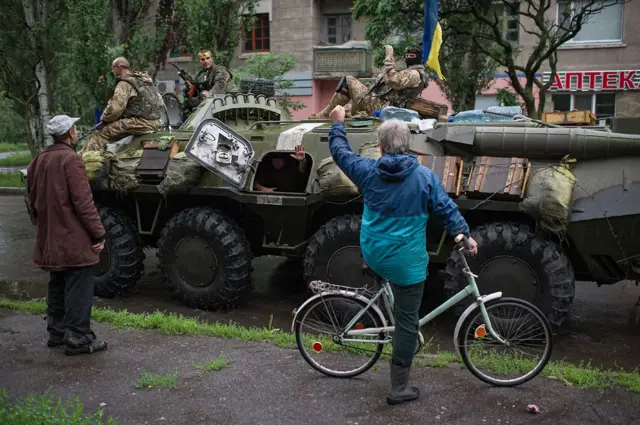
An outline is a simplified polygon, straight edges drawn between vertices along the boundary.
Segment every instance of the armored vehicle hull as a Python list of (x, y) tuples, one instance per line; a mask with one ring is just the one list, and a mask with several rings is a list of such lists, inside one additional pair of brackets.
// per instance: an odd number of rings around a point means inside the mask
[[(363, 203), (357, 188), (336, 169), (330, 158), (328, 139), (330, 121), (291, 121), (271, 98), (238, 95), (206, 100), (180, 128), (134, 138), (127, 143), (110, 146), (116, 158), (111, 170), (126, 170), (125, 162), (133, 158), (132, 185), (94, 184), (94, 197), (108, 233), (107, 246), (96, 269), (96, 294), (106, 296), (122, 295), (135, 285), (142, 270), (143, 246), (156, 247), (162, 277), (184, 305), (217, 310), (231, 306), (250, 289), (251, 260), (259, 255), (280, 255), (303, 260), (305, 280), (321, 279), (348, 286), (360, 286), (369, 282), (360, 272), (359, 232)], [(569, 313), (575, 292), (575, 279), (607, 284), (640, 277), (640, 238), (633, 237), (640, 227), (640, 165), (639, 137), (587, 130), (544, 128), (531, 121), (477, 125), (439, 124), (434, 129), (421, 132), (413, 125), (412, 148), (423, 166), (433, 169), (465, 216), (479, 245), (479, 255), (469, 259), (482, 292), (501, 290), (505, 295), (524, 298), (540, 307), (555, 326), (560, 325)], [(307, 165), (299, 192), (261, 192), (254, 189), (257, 173), (275, 157), (289, 158), (297, 144), (304, 144)], [(430, 279), (444, 270), (446, 292), (451, 295), (464, 285), (460, 265), (451, 253), (453, 242), (436, 219), (429, 219), (427, 231)], [(379, 120), (346, 121), (346, 131), (352, 149), (374, 158)], [(170, 175), (188, 180), (191, 174), (197, 176), (184, 185), (166, 185)], [(166, 151), (154, 148), (162, 138), (172, 147)]]

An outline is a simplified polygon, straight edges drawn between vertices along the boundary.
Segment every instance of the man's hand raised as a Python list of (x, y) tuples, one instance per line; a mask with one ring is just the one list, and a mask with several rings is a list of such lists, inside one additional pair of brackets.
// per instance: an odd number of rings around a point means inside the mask
[(345, 117), (345, 110), (343, 106), (339, 105), (338, 105), (330, 112), (330, 117), (332, 121), (344, 121)]

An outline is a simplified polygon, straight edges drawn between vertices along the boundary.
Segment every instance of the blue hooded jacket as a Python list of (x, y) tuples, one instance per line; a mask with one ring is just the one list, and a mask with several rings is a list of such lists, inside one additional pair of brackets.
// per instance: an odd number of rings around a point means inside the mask
[(364, 198), (364, 207), (360, 236), (361, 248), (364, 260), (379, 275), (398, 285), (409, 285), (421, 283), (427, 278), (428, 255), (426, 245), (426, 227), (430, 212), (440, 218), (448, 234), (454, 237), (461, 233), (469, 238), (469, 227), (460, 213), (456, 204), (451, 200), (437, 176), (428, 168), (420, 165), (415, 156), (407, 154), (386, 154), (377, 160), (361, 157), (352, 151), (347, 140), (343, 122), (334, 122), (329, 135), (329, 143), (331, 154), (336, 164), (359, 189)]

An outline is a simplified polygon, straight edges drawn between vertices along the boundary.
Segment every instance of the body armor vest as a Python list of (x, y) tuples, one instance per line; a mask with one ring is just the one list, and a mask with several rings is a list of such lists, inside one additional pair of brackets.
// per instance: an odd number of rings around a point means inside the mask
[(407, 68), (408, 69), (417, 71), (420, 75), (421, 82), (417, 85), (419, 86), (397, 90), (383, 86), (382, 91), (376, 95), (383, 101), (388, 102), (391, 107), (392, 106), (403, 108), (413, 100), (417, 98), (428, 85), (429, 77), (423, 69), (423, 65), (415, 65)]
[(137, 92), (137, 96), (131, 97), (122, 115), (125, 118), (135, 117), (150, 120), (159, 120), (161, 116), (161, 111), (164, 106), (163, 102), (152, 82), (150, 78), (146, 78), (136, 73), (132, 73), (128, 75), (118, 76), (117, 81), (124, 81), (132, 85)]

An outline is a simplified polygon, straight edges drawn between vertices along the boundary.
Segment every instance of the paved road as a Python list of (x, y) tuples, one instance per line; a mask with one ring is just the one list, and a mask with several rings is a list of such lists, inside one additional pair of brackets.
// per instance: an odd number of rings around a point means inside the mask
[[(156, 276), (156, 260), (153, 251), (147, 252), (146, 273), (133, 292), (124, 298), (112, 300), (96, 299), (95, 305), (116, 308), (125, 308), (130, 312), (172, 311), (211, 322), (217, 321), (234, 322), (252, 326), (268, 326), (272, 318), (273, 328), (290, 329), (292, 310), (302, 302), (306, 296), (299, 264), (276, 257), (261, 257), (254, 260), (253, 291), (247, 305), (227, 313), (208, 312), (187, 308), (178, 304)], [(597, 287), (594, 283), (578, 282), (572, 317), (560, 330), (554, 344), (554, 359), (565, 359), (578, 363), (583, 360), (608, 367), (622, 367), (631, 370), (639, 365), (640, 337), (630, 335), (627, 326), (628, 315), (631, 307), (640, 294), (640, 289), (630, 282), (607, 287)], [(31, 266), (30, 260), (34, 230), (27, 218), (21, 196), (0, 196), (0, 256), (3, 260), (0, 269), (0, 293), (16, 298), (30, 298), (46, 296), (47, 274)], [(453, 350), (452, 337), (454, 322), (450, 315), (445, 315), (422, 328), (423, 333), (433, 349)], [(432, 308), (441, 303), (444, 297), (441, 287), (432, 287), (427, 289), (422, 309)]]
[[(580, 390), (549, 379), (539, 377), (517, 388), (495, 388), (487, 386), (461, 367), (413, 369), (413, 382), (421, 388), (422, 399), (400, 406), (388, 406), (384, 398), (388, 388), (388, 362), (380, 359), (378, 366), (357, 378), (349, 379), (327, 378), (311, 369), (295, 350), (280, 349), (268, 344), (258, 344), (204, 337), (166, 337), (155, 331), (119, 331), (97, 324), (94, 330), (111, 345), (108, 351), (88, 356), (66, 357), (61, 348), (46, 348), (43, 322), (38, 316), (16, 315), (0, 308), (0, 377), (11, 398), (48, 389), (59, 397), (79, 396), (87, 411), (92, 412), (105, 402), (104, 411), (124, 425), (160, 424), (257, 425), (343, 424), (347, 425), (430, 424), (478, 425), (491, 424), (579, 425), (590, 424), (640, 425), (638, 414), (640, 395), (620, 390)], [(134, 384), (142, 370), (158, 374), (178, 372), (177, 388), (136, 389)], [(222, 353), (232, 361), (229, 367), (200, 376), (194, 366), (215, 358)], [(542, 412), (538, 415), (526, 413), (526, 405), (536, 403)]]

